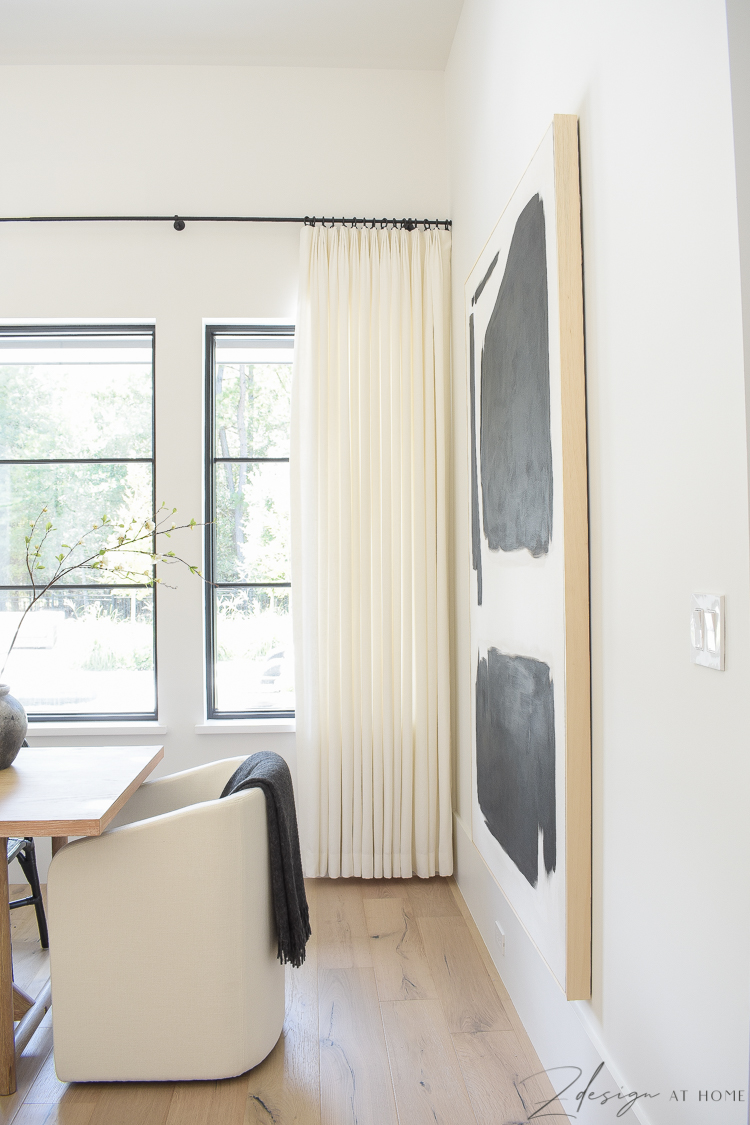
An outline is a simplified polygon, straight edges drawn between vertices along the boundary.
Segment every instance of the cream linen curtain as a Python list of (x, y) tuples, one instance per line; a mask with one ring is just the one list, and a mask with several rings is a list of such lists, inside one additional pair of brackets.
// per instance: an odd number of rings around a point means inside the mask
[(452, 872), (447, 544), (450, 235), (444, 232), (307, 227), (303, 230), (292, 415), (292, 555), (297, 712), (298, 797), (303, 863), (307, 876), (424, 877)]

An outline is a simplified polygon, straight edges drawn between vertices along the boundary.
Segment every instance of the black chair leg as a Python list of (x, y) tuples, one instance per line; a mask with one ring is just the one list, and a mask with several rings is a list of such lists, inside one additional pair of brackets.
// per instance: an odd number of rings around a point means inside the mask
[(32, 892), (30, 899), (35, 908), (41, 945), (45, 950), (49, 946), (47, 925), (37, 867), (34, 842), (33, 838), (26, 838), (24, 849), (19, 852), (17, 858)]

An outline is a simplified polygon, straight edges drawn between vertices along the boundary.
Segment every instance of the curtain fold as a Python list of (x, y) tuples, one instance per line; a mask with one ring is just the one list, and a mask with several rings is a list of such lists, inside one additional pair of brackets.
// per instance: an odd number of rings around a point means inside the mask
[(424, 877), (452, 872), (452, 840), (447, 537), (450, 237), (446, 232), (304, 227), (301, 238), (300, 282), (292, 408), (292, 553), (297, 720), (298, 798), (303, 865), (307, 876)]

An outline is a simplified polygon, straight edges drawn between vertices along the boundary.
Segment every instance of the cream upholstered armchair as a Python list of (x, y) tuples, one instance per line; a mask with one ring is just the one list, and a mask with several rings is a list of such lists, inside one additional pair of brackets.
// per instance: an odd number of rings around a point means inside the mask
[(284, 1015), (284, 970), (278, 959), (270, 884), (265, 795), (255, 788), (219, 800), (220, 792), (243, 758), (232, 758), (142, 784), (104, 835), (72, 842), (55, 855), (49, 871), (48, 890), (55, 1067), (62, 1081), (190, 1080), (227, 1078), (247, 1071), (266, 1057), (280, 1036)]

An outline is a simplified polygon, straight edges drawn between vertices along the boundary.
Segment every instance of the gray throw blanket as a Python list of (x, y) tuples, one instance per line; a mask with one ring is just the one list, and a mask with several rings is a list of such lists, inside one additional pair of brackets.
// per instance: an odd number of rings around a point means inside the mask
[(247, 758), (230, 778), (221, 794), (222, 798), (246, 789), (260, 787), (265, 792), (272, 892), (278, 940), (278, 957), (282, 964), (288, 962), (297, 968), (305, 961), (305, 946), (311, 932), (301, 861), (296, 814), (291, 775), (285, 760), (275, 752), (265, 751), (256, 753)]

